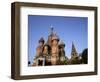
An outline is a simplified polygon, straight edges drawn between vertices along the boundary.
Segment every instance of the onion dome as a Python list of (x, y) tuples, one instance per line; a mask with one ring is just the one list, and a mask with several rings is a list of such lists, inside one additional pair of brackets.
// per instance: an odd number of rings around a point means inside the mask
[(44, 43), (45, 42), (43, 37), (41, 37), (39, 41), (39, 43), (42, 42)]
[(44, 47), (47, 46), (49, 51), (50, 49), (51, 51), (51, 49), (48, 43), (46, 43), (45, 42)]
[(59, 41), (59, 38), (55, 33), (52, 37), (52, 41), (55, 40)]
[(62, 40), (59, 44), (59, 47), (65, 47), (65, 44)]

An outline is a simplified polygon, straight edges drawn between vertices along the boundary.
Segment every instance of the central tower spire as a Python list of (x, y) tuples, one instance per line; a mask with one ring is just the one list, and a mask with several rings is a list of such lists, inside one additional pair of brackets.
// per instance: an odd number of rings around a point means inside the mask
[(52, 25), (50, 27), (50, 34), (52, 35), (54, 33), (54, 29)]

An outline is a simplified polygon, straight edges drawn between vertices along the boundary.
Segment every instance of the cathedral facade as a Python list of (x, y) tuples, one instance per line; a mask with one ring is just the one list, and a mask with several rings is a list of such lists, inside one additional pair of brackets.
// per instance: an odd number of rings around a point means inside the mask
[(56, 33), (54, 33), (54, 29), (52, 27), (49, 35), (47, 40), (46, 42), (42, 36), (38, 42), (39, 43), (36, 49), (36, 53), (35, 57), (33, 61), (33, 65), (31, 66), (41, 66), (56, 65), (64, 65), (72, 63), (72, 60), (76, 58), (78, 58), (79, 60), (78, 54), (75, 48), (74, 43), (72, 43), (72, 44), (71, 59), (69, 60), (66, 55), (65, 52), (65, 43), (62, 41), (60, 39)]

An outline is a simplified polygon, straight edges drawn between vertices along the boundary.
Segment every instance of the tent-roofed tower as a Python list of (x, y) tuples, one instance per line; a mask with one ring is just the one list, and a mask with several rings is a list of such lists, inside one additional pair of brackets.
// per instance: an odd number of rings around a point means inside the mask
[(50, 34), (49, 34), (47, 42), (50, 47), (51, 45), (52, 41), (52, 37), (56, 34), (54, 34), (54, 30), (53, 26), (50, 26)]
[(77, 51), (73, 42), (72, 43), (72, 47), (71, 54), (71, 58), (79, 57), (78, 56), (78, 55)]

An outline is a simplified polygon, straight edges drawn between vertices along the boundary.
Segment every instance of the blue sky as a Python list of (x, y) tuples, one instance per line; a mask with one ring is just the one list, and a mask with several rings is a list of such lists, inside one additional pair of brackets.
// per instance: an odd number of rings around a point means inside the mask
[(28, 60), (31, 61), (32, 64), (33, 60), (33, 59), (36, 54), (36, 48), (38, 45), (38, 40), (42, 37), (44, 37), (45, 41), (47, 41), (48, 36), (50, 32), (50, 26), (52, 25), (54, 28), (54, 30), (56, 33), (60, 38), (61, 41), (62, 39), (65, 44), (65, 48), (66, 56), (69, 57), (70, 57), (72, 45), (72, 42), (74, 42), (74, 44), (78, 53), (81, 53), (83, 50), (84, 49), (88, 47), (87, 38), (88, 40), (88, 18), (86, 17), (71, 17), (67, 16), (69, 17), (65, 16), (67, 17), (61, 16), (43, 16), (33, 15), (29, 15), (28, 18)]

